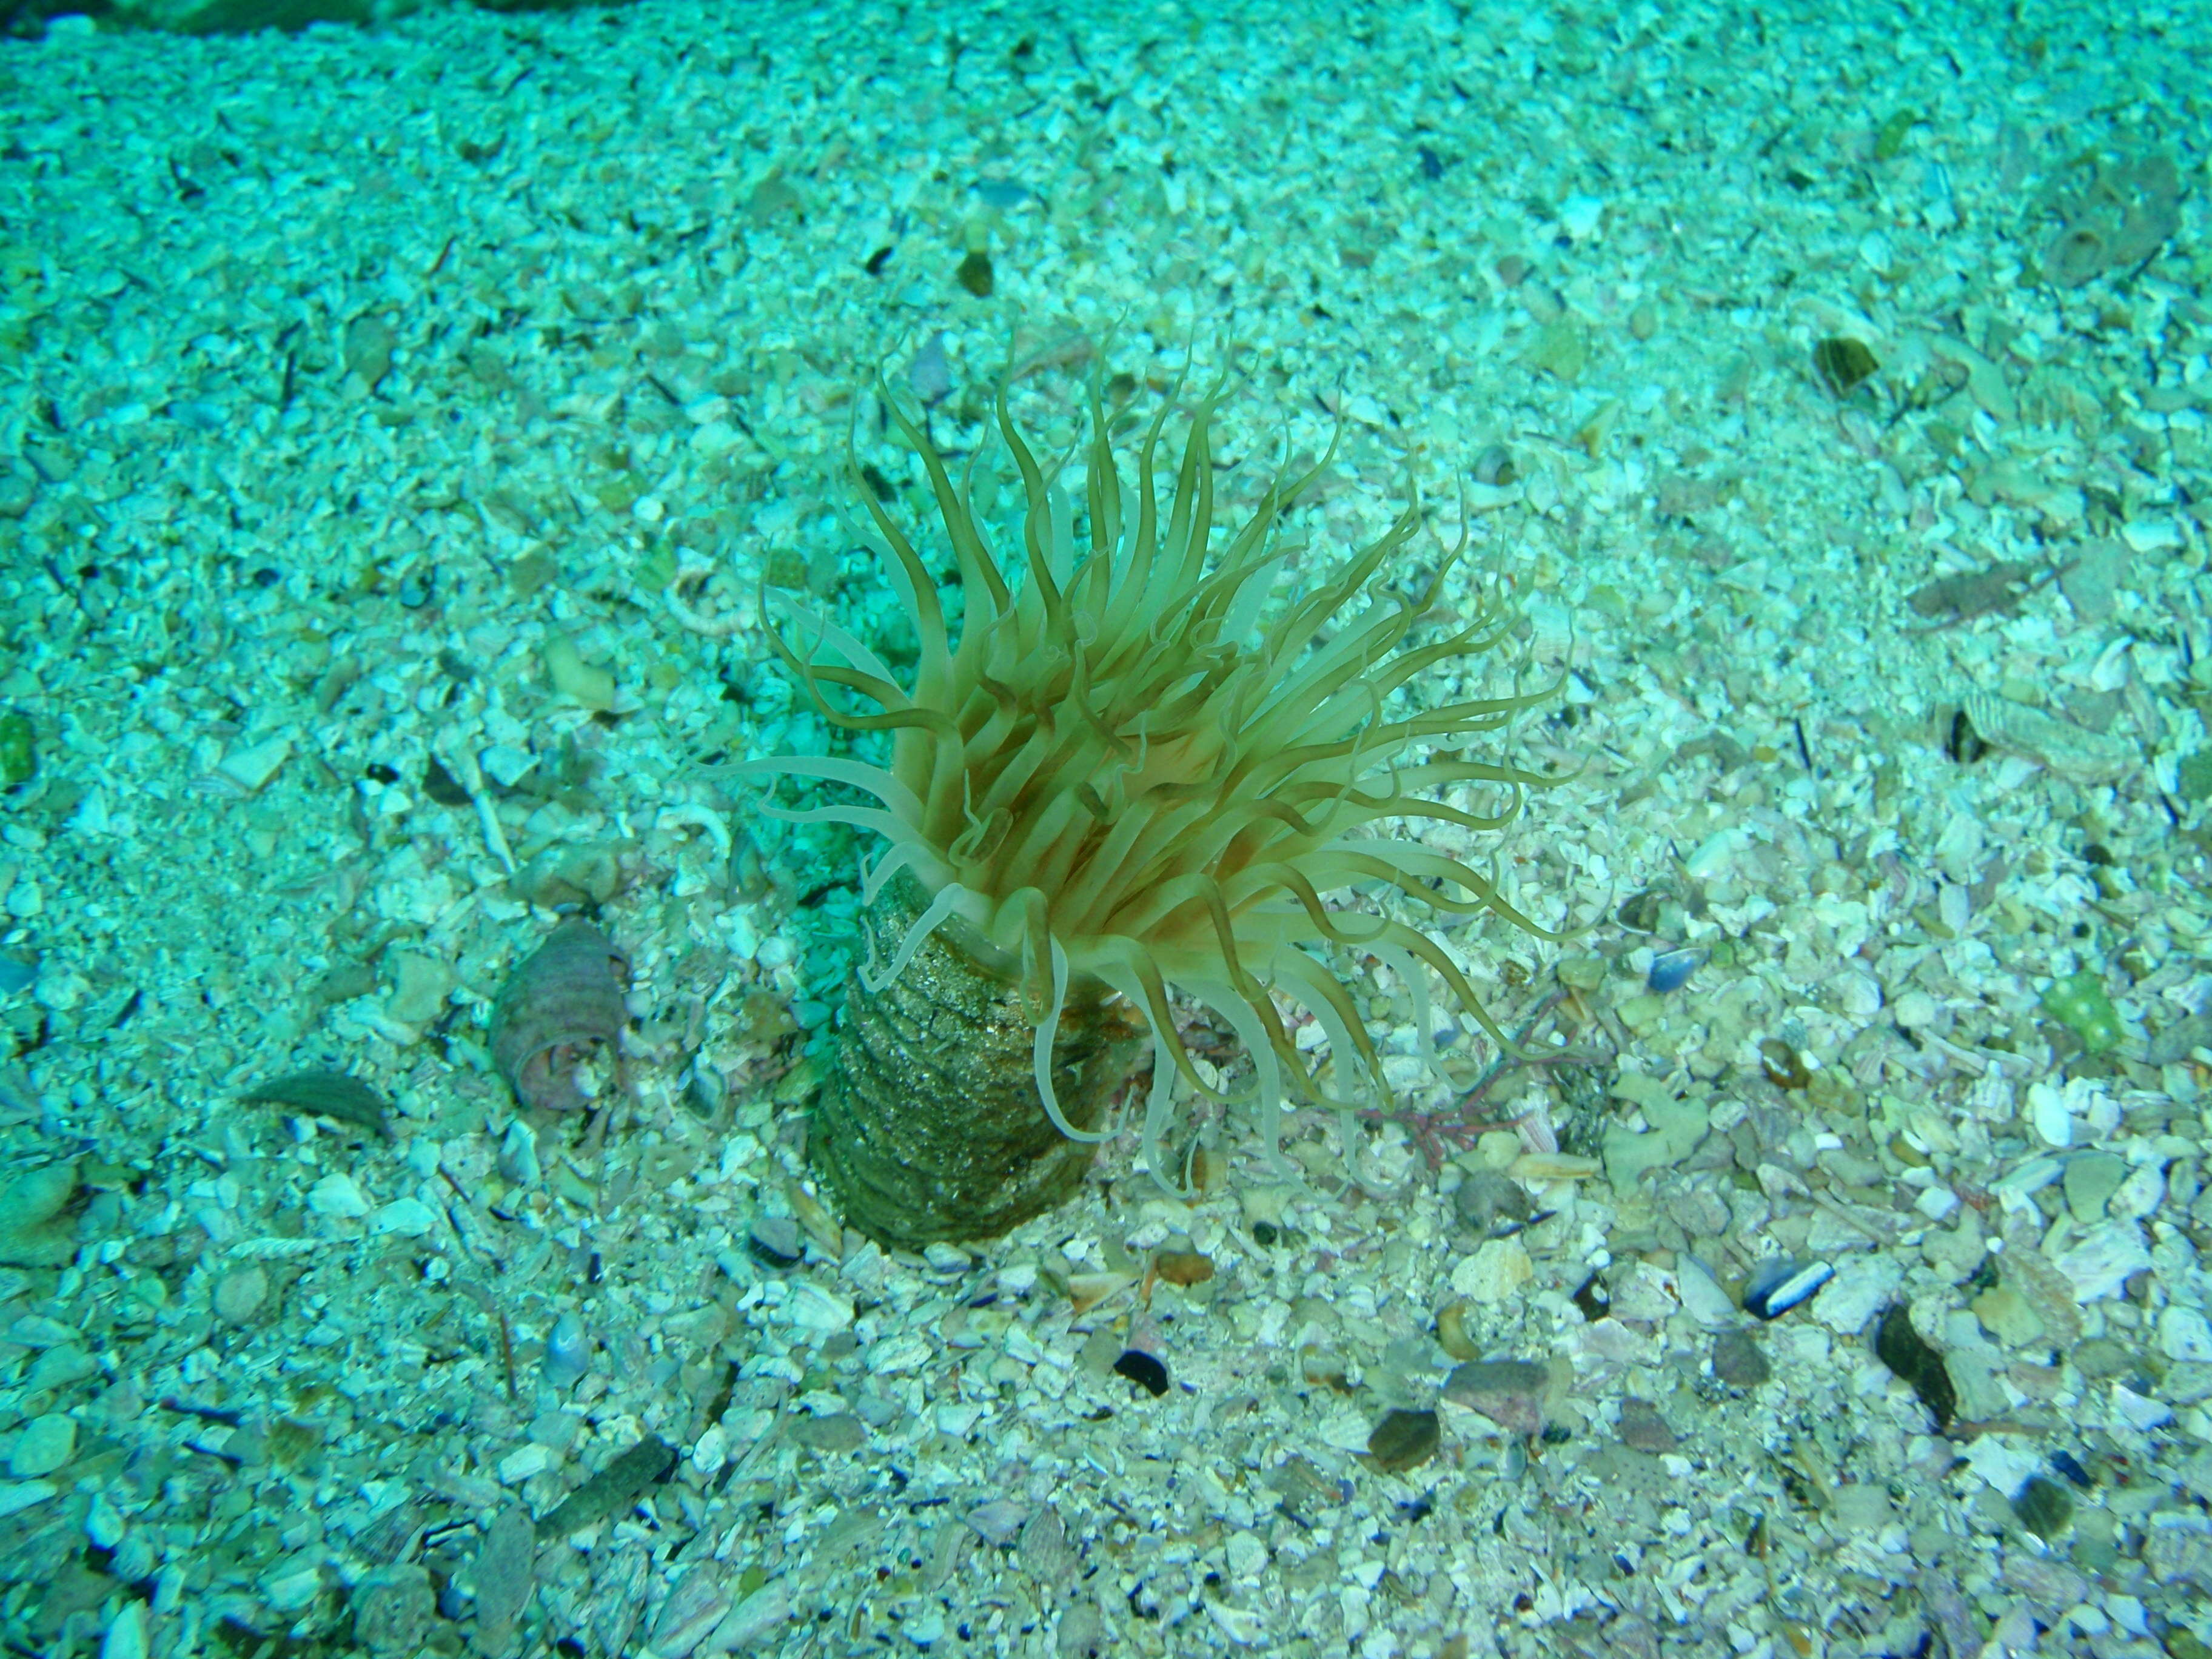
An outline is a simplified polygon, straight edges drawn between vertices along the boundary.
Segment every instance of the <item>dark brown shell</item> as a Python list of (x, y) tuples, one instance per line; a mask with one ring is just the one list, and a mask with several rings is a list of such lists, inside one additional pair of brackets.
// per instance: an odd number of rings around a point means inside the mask
[(391, 1134), (386, 1100), (374, 1088), (349, 1074), (335, 1071), (319, 1070), (289, 1074), (262, 1084), (238, 1097), (243, 1102), (282, 1106), (301, 1113), (328, 1117), (387, 1135)]
[(628, 1019), (623, 997), (627, 979), (627, 961), (604, 932), (592, 923), (572, 919), (558, 927), (540, 948), (515, 969), (494, 1001), (489, 1033), (494, 1063), (523, 1105), (554, 1110), (575, 1109), (585, 1103), (573, 1074), (589, 1044), (615, 1041)]

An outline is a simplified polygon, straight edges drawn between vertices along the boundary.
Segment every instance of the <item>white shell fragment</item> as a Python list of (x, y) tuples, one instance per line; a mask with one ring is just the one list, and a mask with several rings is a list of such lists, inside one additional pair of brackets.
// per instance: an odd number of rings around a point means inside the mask
[(60, 1488), (55, 1482), (43, 1480), (0, 1480), (0, 1520), (45, 1502), (57, 1494)]
[(64, 1413), (47, 1413), (33, 1419), (22, 1427), (9, 1463), (9, 1474), (17, 1479), (33, 1479), (56, 1473), (68, 1465), (75, 1455), (77, 1427), (74, 1419)]
[(2067, 1095), (2060, 1089), (2046, 1082), (2038, 1082), (2029, 1091), (2029, 1107), (2035, 1132), (2045, 1145), (2054, 1148), (2065, 1148), (2072, 1143), (2073, 1120)]
[(786, 1309), (791, 1322), (803, 1328), (823, 1332), (843, 1331), (853, 1324), (855, 1310), (851, 1299), (834, 1293), (807, 1279), (793, 1284)]
[(2140, 1227), (2131, 1221), (2115, 1220), (2087, 1231), (2075, 1245), (2059, 1255), (2055, 1264), (2072, 1284), (2077, 1300), (2086, 1304), (2116, 1292), (2130, 1275), (2153, 1265)]
[(258, 793), (270, 783), (293, 751), (290, 738), (278, 735), (228, 753), (217, 765), (216, 771), (224, 779), (248, 794)]
[(341, 1172), (334, 1172), (318, 1180), (307, 1193), (307, 1206), (317, 1214), (335, 1218), (355, 1219), (368, 1214), (371, 1204), (352, 1176)]
[(145, 1603), (132, 1598), (125, 1601), (104, 1632), (99, 1652), (99, 1659), (144, 1659), (148, 1652)]
[(1684, 1310), (1706, 1329), (1724, 1329), (1741, 1323), (1739, 1310), (1723, 1289), (1703, 1267), (1693, 1261), (1685, 1261), (1677, 1265), (1674, 1275), (1675, 1288)]
[(267, 1271), (257, 1264), (252, 1264), (222, 1274), (215, 1283), (211, 1298), (212, 1307), (218, 1318), (231, 1325), (245, 1324), (258, 1312), (266, 1300), (270, 1282)]
[(374, 1233), (395, 1233), (411, 1237), (421, 1237), (431, 1232), (439, 1224), (439, 1213), (421, 1200), (410, 1195), (397, 1200), (377, 1209), (370, 1218), (369, 1229)]
[(2203, 1310), (2176, 1305), (2161, 1310), (2158, 1326), (2160, 1348), (2170, 1359), (2189, 1363), (2212, 1363), (2212, 1326)]
[(1517, 1239), (1487, 1239), (1455, 1268), (1449, 1281), (1454, 1291), (1480, 1304), (1492, 1304), (1502, 1303), (1534, 1277), (1534, 1267), (1527, 1249)]
[(1842, 1335), (1855, 1335), (1864, 1328), (1878, 1310), (1893, 1299), (1903, 1279), (1903, 1270), (1894, 1257), (1886, 1254), (1871, 1254), (1849, 1259), (1839, 1265), (1809, 1310), (1811, 1318)]

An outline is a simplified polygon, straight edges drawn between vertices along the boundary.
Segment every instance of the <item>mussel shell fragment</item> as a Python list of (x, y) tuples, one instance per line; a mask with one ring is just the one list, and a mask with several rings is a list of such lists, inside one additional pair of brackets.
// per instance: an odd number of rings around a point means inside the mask
[(1784, 1255), (1767, 1259), (1754, 1269), (1745, 1288), (1742, 1304), (1746, 1311), (1762, 1320), (1772, 1320), (1813, 1297), (1833, 1276), (1834, 1267), (1825, 1262), (1801, 1262)]
[(1701, 948), (1686, 947), (1662, 952), (1652, 957), (1647, 977), (1647, 985), (1651, 991), (1663, 994), (1680, 989), (1708, 958), (1710, 952)]

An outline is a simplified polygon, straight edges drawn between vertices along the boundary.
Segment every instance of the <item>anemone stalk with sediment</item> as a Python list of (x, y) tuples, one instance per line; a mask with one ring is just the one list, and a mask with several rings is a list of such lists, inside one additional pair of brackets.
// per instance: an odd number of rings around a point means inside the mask
[[(1495, 913), (1528, 932), (1556, 938), (1507, 901), (1491, 876), (1376, 825), (1423, 819), (1480, 833), (1504, 828), (1543, 776), (1454, 747), (1502, 728), (1556, 688), (1467, 700), (1390, 717), (1387, 700), (1432, 670), (1504, 646), (1516, 615), (1492, 583), (1470, 619), (1419, 645), (1408, 637), (1436, 616), (1467, 533), (1413, 592), (1389, 586), (1423, 526), (1418, 501), (1313, 589), (1276, 600), (1281, 518), (1331, 463), (1273, 481), (1242, 524), (1217, 527), (1212, 424), (1219, 388), (1197, 403), (1164, 495), (1159, 463), (1176, 395), (1166, 397), (1136, 441), (1133, 483), (1119, 473), (1110, 415), (1092, 381), (1080, 545), (1074, 508), (997, 396), (994, 423), (1019, 477), (1023, 503), (1019, 556), (1001, 560), (974, 501), (974, 471), (957, 483), (929, 436), (885, 394), (890, 422), (921, 459), (966, 608), (956, 636), (930, 568), (895, 518), (863, 487), (884, 569), (920, 644), (907, 681), (834, 620), (793, 602), (775, 647), (814, 709), (835, 727), (890, 737), (888, 766), (832, 757), (778, 756), (750, 768), (849, 787), (874, 803), (769, 811), (873, 831), (889, 843), (863, 880), (870, 957), (850, 985), (836, 1056), (811, 1121), (809, 1152), (856, 1227), (893, 1243), (994, 1236), (1072, 1193), (1106, 1133), (1107, 1107), (1148, 1039), (1153, 1073), (1140, 1127), (1145, 1158), (1163, 1181), (1175, 1079), (1216, 1103), (1233, 1097), (1177, 1035), (1171, 991), (1212, 1008), (1249, 1052), (1260, 1133), (1272, 1154), (1286, 1093), (1349, 1109), (1379, 1099), (1383, 1070), (1352, 994), (1327, 958), (1363, 952), (1390, 966), (1410, 990), (1428, 1058), (1430, 973), (1496, 1042), (1505, 1042), (1452, 952), (1419, 927), (1352, 904), (1352, 890), (1388, 888), (1433, 916)], [(1298, 1007), (1326, 1034), (1330, 1065), (1301, 1054), (1291, 1032)], [(1437, 797), (1467, 784), (1496, 788), (1500, 807), (1484, 814)]]

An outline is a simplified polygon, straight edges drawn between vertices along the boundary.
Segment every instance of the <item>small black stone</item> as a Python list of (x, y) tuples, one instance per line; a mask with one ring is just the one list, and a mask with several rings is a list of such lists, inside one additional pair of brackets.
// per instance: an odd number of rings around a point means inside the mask
[(2052, 1468), (2080, 1489), (2088, 1490), (2094, 1486), (2094, 1479), (2073, 1455), (2063, 1450), (2053, 1451), (2050, 1460)]
[(1113, 1366), (1115, 1371), (1140, 1386), (1156, 1398), (1164, 1395), (1170, 1387), (1165, 1364), (1155, 1356), (1138, 1349), (1127, 1349), (1117, 1358)]
[(1610, 1308), (1610, 1292), (1599, 1273), (1592, 1273), (1573, 1293), (1571, 1299), (1587, 1321), (1593, 1323), (1606, 1316)]
[(422, 793), (435, 804), (449, 806), (461, 806), (470, 805), (471, 799), (466, 788), (455, 779), (446, 766), (434, 756), (426, 762), (422, 781)]

